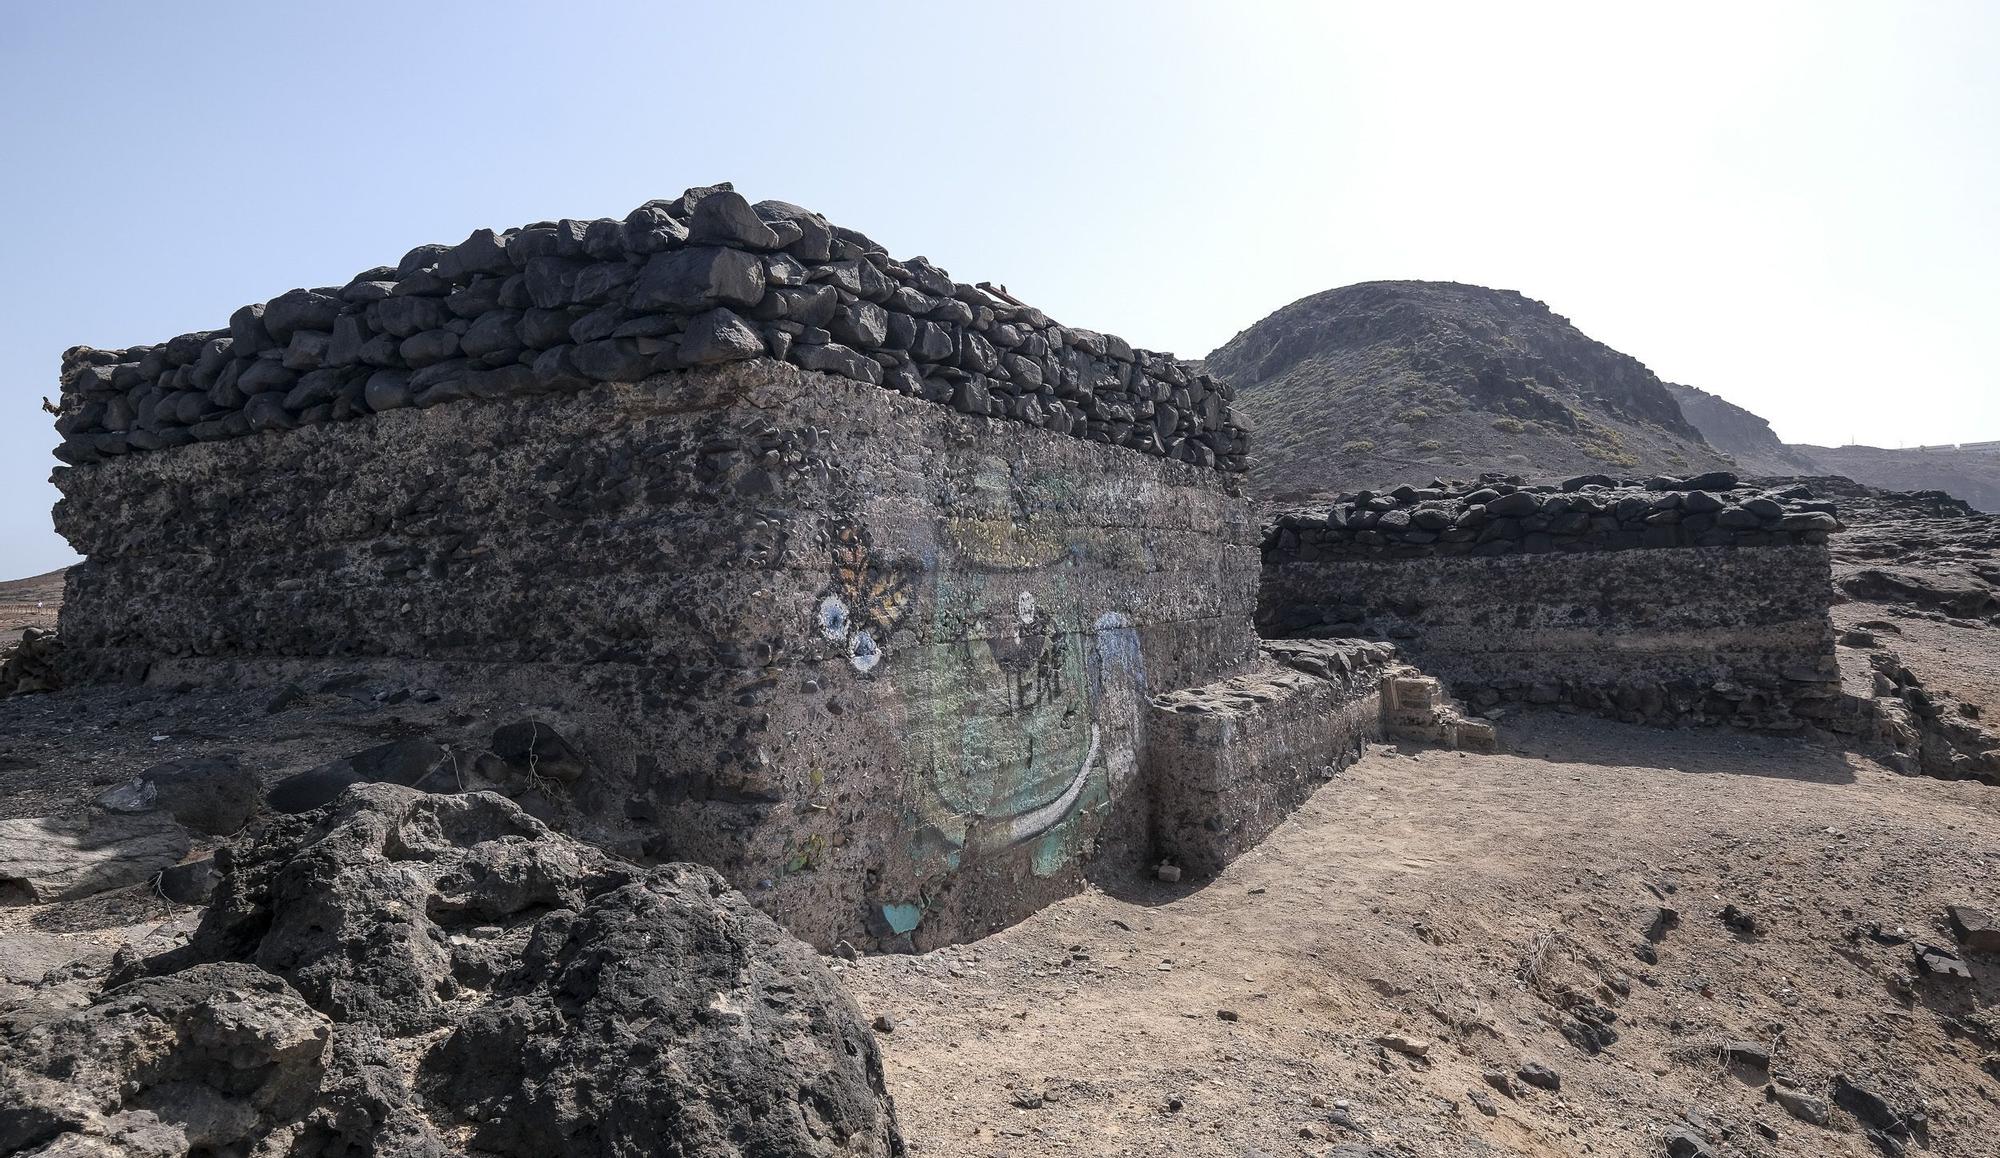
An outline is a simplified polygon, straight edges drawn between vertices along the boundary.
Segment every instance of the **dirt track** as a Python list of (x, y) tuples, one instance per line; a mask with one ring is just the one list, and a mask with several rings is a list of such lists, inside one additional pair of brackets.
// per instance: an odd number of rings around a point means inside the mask
[[(1774, 1069), (1822, 1096), (1835, 1071), (1880, 1090), (1902, 1110), (1928, 1106), (1932, 1154), (1990, 1156), (2000, 1127), (2000, 1073), (1980, 1069), (2000, 1033), (2000, 959), (1974, 959), (1977, 982), (1914, 979), (1912, 948), (1882, 944), (1859, 932), (1875, 921), (1948, 946), (1942, 906), (1966, 901), (2000, 908), (2000, 792), (1975, 784), (1904, 778), (1832, 748), (1717, 731), (1666, 733), (1550, 714), (1504, 724), (1510, 755), (1377, 751), (1329, 784), (1264, 844), (1207, 885), (1078, 896), (977, 944), (914, 958), (870, 958), (843, 973), (867, 1010), (892, 1017), (890, 1084), (919, 1155), (1361, 1155), (1335, 1146), (1372, 1144), (1393, 1155), (1660, 1154), (1667, 1131), (1696, 1128), (1727, 1154), (1876, 1154), (1848, 1114), (1836, 1111), (1835, 1132), (1804, 1124), (1763, 1099), (1764, 1073), (1720, 1060), (1723, 1043), (1741, 1039), (1771, 1048)], [(1618, 1040), (1593, 1058), (1564, 1039), (1560, 1005), (1582, 1000), (1615, 1009)], [(1481, 1080), (1488, 1067), (1510, 1074), (1531, 1060), (1560, 1072), (1561, 1092), (1518, 1087), (1512, 1100)], [(1663, 902), (1682, 913), (1648, 967), (1633, 952)], [(1754, 913), (1770, 932), (1740, 937), (1715, 915), (1729, 902)], [(1432, 1043), (1422, 1062), (1374, 1043), (1391, 1033)]]
[(62, 597), (64, 572), (57, 571), (34, 577), (0, 583), (0, 644), (17, 639), (25, 627), (51, 631), (55, 628)]

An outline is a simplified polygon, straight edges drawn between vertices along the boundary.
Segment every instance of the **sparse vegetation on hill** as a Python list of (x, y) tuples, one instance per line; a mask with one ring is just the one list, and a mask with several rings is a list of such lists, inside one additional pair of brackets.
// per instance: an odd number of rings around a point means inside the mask
[(1679, 404), (1686, 419), (1698, 429), (1709, 444), (1731, 456), (1745, 473), (1779, 475), (1821, 473), (1819, 466), (1804, 448), (1783, 443), (1765, 419), (1716, 395), (1697, 388), (1676, 383), (1664, 383)]
[(1368, 282), (1311, 296), (1278, 310), (1207, 357), (1205, 367), (1238, 387), (1240, 408), (1260, 424), (1259, 487), (1268, 497), (1401, 480), (1421, 471), (1465, 475), (1493, 469), (1529, 475), (1573, 474), (1612, 465), (1637, 472), (1719, 470), (1732, 464), (1688, 421), (1665, 383), (1635, 359), (1594, 341), (1542, 304), (1517, 293), (1450, 282)]

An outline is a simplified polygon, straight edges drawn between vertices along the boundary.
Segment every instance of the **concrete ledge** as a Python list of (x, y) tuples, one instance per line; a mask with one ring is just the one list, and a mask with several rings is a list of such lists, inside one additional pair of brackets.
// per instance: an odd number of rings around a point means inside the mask
[(1383, 738), (1382, 675), (1396, 659), (1392, 645), (1357, 641), (1286, 641), (1265, 646), (1266, 661), (1233, 678), (1153, 697), (1149, 711), (1145, 765), (1151, 799), (1151, 833), (1155, 854), (1193, 875), (1211, 875), (1267, 835), (1321, 783), (1358, 758), (1368, 741)]
[(1722, 723), (1781, 732), (1796, 731), (1839, 714), (1841, 687), (1828, 608), (1833, 596), (1828, 551), (1822, 544), (1756, 547), (1702, 547), (1501, 556), (1274, 562), (1267, 558), (1261, 579), (1259, 619), (1264, 630), (1299, 637), (1375, 636), (1396, 639), (1405, 657), (1442, 681), (1477, 711), (1512, 703), (1563, 705), (1636, 723), (1679, 725)]

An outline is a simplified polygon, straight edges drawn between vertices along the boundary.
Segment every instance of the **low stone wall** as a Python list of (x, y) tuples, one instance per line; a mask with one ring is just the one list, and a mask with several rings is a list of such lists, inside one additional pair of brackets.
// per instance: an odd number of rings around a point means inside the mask
[(61, 623), (70, 679), (283, 681), (332, 667), (390, 672), (402, 683), (513, 704), (579, 729), (594, 768), (577, 784), (551, 788), (559, 823), (626, 856), (711, 863), (799, 935), (825, 948), (842, 938), (919, 946), (982, 935), (1078, 888), (1096, 856), (1144, 844), (1147, 809), (1136, 779), (1150, 696), (1234, 674), (1255, 655), (1256, 524), (1238, 476), (953, 410), (859, 382), (759, 359), (568, 392), (411, 408), (58, 469), (57, 527), (87, 559), (71, 572)]
[(1758, 547), (1824, 543), (1840, 525), (1834, 503), (1816, 499), (1810, 487), (1789, 484), (1769, 490), (1741, 484), (1735, 475), (1718, 472), (1681, 479), (1662, 477), (1643, 481), (1599, 475), (1581, 476), (1553, 485), (1523, 486), (1520, 479), (1488, 475), (1474, 485), (1403, 486), (1385, 493), (1365, 491), (1342, 497), (1328, 507), (1281, 512), (1272, 522), (1264, 542), (1267, 561), (1408, 558), (1593, 552), (1682, 547)]
[(472, 398), (506, 398), (578, 391), (594, 383), (634, 381), (655, 373), (768, 357), (988, 417), (1232, 472), (1246, 469), (1248, 430), (1231, 412), (1232, 388), (1164, 354), (1136, 349), (1118, 337), (1061, 325), (995, 287), (961, 284), (923, 258), (897, 262), (871, 239), (787, 202), (749, 203), (725, 184), (646, 203), (621, 220), (543, 222), (499, 233), (480, 229), (458, 245), (419, 245), (396, 265), (363, 271), (345, 286), (295, 290), (235, 312), (227, 327), (122, 350), (71, 349), (63, 359), (58, 458), (79, 463)]
[(1380, 687), (1396, 656), (1392, 645), (1358, 641), (1276, 643), (1254, 669), (1208, 685), (1163, 694), (1152, 699), (1144, 763), (1152, 810), (1151, 830), (1154, 855), (1196, 877), (1210, 877), (1273, 830), (1323, 782), (1359, 757), (1384, 732)]
[[(1588, 482), (1582, 486), (1436, 496), (1382, 507), (1369, 497), (1343, 501), (1319, 527), (1339, 540), (1309, 537), (1304, 519), (1275, 525), (1266, 538), (1257, 620), (1271, 636), (1374, 636), (1396, 640), (1403, 653), (1478, 709), (1511, 702), (1562, 704), (1647, 724), (1727, 724), (1792, 731), (1839, 711), (1840, 679), (1828, 609), (1833, 587), (1823, 535), (1835, 515), (1825, 510), (1759, 510), (1715, 492), (1659, 489), (1647, 503), (1683, 517), (1677, 522), (1643, 522), (1663, 545), (1646, 548), (1648, 529), (1633, 533), (1617, 511), (1637, 494)], [(1355, 514), (1405, 514), (1397, 528), (1419, 528), (1416, 512), (1439, 511), (1447, 526), (1421, 542), (1399, 542), (1369, 528), (1351, 528)], [(1697, 494), (1777, 526), (1691, 530), (1687, 502)], [(1581, 519), (1574, 542), (1559, 544), (1554, 528), (1529, 528), (1528, 519), (1556, 520), (1566, 513)], [(1731, 536), (1729, 545), (1681, 546), (1690, 537)], [(1578, 498), (1609, 510), (1595, 515), (1571, 507)], [(1497, 519), (1515, 522), (1495, 538), (1484, 538)], [(1796, 516), (1814, 516), (1814, 526), (1783, 527)], [(1493, 514), (1531, 504), (1539, 514)], [(1592, 519), (1616, 523), (1592, 530)]]

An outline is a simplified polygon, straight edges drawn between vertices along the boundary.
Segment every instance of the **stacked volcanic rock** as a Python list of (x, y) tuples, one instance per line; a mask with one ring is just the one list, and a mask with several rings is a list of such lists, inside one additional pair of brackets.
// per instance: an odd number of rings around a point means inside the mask
[(1817, 500), (1809, 486), (1790, 485), (1768, 490), (1742, 486), (1733, 474), (1714, 472), (1686, 478), (1658, 477), (1645, 481), (1589, 474), (1551, 485), (1524, 485), (1519, 477), (1484, 474), (1476, 484), (1452, 484), (1436, 479), (1427, 487), (1400, 486), (1384, 494), (1365, 490), (1341, 497), (1326, 510), (1283, 512), (1265, 530), (1264, 561), (1385, 558), (1597, 551), (1683, 547), (1744, 547), (1826, 543), (1828, 533), (1841, 528), (1833, 503)]
[(647, 203), (620, 220), (543, 222), (502, 233), (482, 229), (457, 246), (419, 245), (397, 265), (367, 270), (343, 287), (294, 290), (235, 312), (226, 328), (125, 350), (71, 349), (63, 359), (58, 458), (71, 463), (453, 401), (552, 392), (759, 357), (775, 358), (956, 408), (1227, 471), (1246, 469), (1247, 428), (1230, 411), (1233, 389), (1165, 354), (1135, 349), (1119, 337), (1059, 325), (999, 290), (957, 283), (927, 260), (893, 261), (878, 243), (786, 202), (749, 203), (724, 183)]
[(59, 660), (61, 643), (56, 632), (26, 628), (20, 639), (10, 647), (0, 648), (0, 697), (51, 691), (61, 687)]

